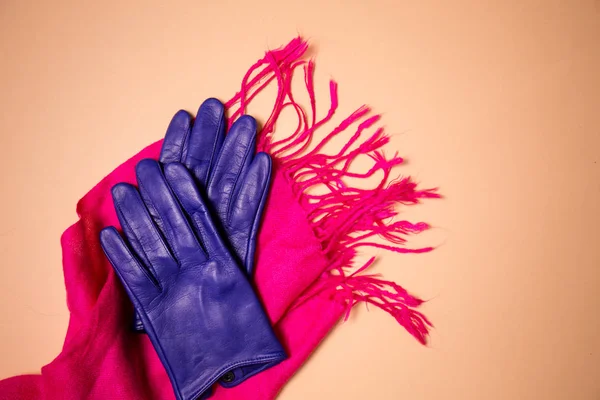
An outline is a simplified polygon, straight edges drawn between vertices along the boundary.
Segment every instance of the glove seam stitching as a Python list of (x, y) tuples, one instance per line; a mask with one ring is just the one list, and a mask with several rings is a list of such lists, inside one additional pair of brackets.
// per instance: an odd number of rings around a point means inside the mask
[[(148, 268), (144, 268), (141, 264), (142, 264), (131, 250), (126, 244), (126, 246), (129, 252), (135, 260), (139, 268), (152, 283), (162, 292), (162, 286), (159, 281), (157, 277), (151, 262), (149, 257), (145, 250), (141, 244), (141, 242), (135, 233), (135, 231), (124, 216), (123, 221), (130, 231), (134, 233), (136, 240), (140, 242), (140, 247), (145, 257), (148, 261), (148, 266), (154, 273), (153, 275)], [(115, 201), (115, 205), (121, 215), (125, 215), (119, 203)]]
[(219, 160), (221, 152), (216, 150), (219, 136), (219, 132), (221, 131), (224, 121), (224, 109), (221, 109), (219, 117), (219, 122), (216, 130), (217, 134), (213, 143), (209, 165), (206, 172), (206, 179), (203, 181), (206, 182), (208, 188), (208, 181), (212, 175), (212, 171), (213, 167), (216, 163), (215, 159)]

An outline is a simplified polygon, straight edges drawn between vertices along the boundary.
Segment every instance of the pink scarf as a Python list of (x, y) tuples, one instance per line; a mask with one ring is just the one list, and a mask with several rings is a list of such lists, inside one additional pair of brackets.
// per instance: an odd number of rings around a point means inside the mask
[[(330, 82), (331, 108), (322, 119), (316, 117), (313, 83), (314, 63), (302, 58), (309, 45), (299, 37), (282, 48), (268, 52), (245, 75), (239, 92), (227, 104), (230, 125), (265, 86), (275, 82), (278, 90), (272, 113), (259, 134), (258, 148), (271, 154), (274, 160), (274, 180), (258, 243), (255, 279), (256, 287), (280, 339), (290, 355), (289, 359), (232, 389), (217, 389), (213, 399), (272, 399), (342, 317), (347, 316), (354, 304), (363, 302), (379, 307), (391, 315), (421, 343), (425, 343), (430, 323), (416, 308), (423, 302), (396, 284), (365, 272), (375, 258), (360, 266), (353, 266), (353, 260), (359, 248), (369, 246), (400, 252), (427, 252), (432, 248), (410, 249), (403, 247), (405, 235), (427, 230), (428, 224), (403, 221), (390, 222), (397, 214), (397, 205), (416, 204), (420, 199), (438, 197), (434, 190), (421, 190), (408, 178), (391, 178), (392, 168), (403, 161), (398, 156), (386, 157), (382, 149), (389, 139), (376, 124), (380, 117), (371, 114), (368, 107), (362, 106), (317, 142), (317, 131), (332, 118), (338, 103), (336, 83)], [(62, 352), (37, 375), (19, 376), (0, 381), (0, 399), (174, 399), (168, 378), (146, 335), (136, 334), (127, 329), (133, 309), (99, 245), (98, 234), (105, 225), (118, 224), (109, 190), (117, 182), (135, 183), (134, 165), (143, 158), (158, 158), (161, 141), (149, 146), (114, 170), (81, 199), (76, 207), (80, 220), (66, 230), (62, 237), (63, 261), (68, 306), (71, 316)], [(298, 115), (298, 128), (289, 136), (276, 140), (273, 135), (280, 112), (289, 107)], [(302, 70), (310, 104), (308, 112), (296, 102), (292, 94), (292, 77), (298, 69)], [(377, 173), (384, 175), (377, 186), (367, 189), (349, 186), (346, 181), (367, 178)], [(367, 155), (372, 161), (371, 169), (358, 173), (349, 168), (358, 155)], [(334, 136), (346, 134), (347, 144), (331, 153), (323, 148)], [(387, 242), (372, 241), (377, 236)], [(366, 136), (368, 128), (375, 132)]]

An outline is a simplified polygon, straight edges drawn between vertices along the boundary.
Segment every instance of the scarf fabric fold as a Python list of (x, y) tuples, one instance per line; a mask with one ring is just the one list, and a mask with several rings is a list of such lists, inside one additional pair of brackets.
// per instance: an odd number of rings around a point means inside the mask
[[(380, 115), (371, 115), (370, 107), (362, 106), (326, 134), (321, 134), (332, 119), (338, 106), (337, 84), (330, 81), (330, 108), (322, 118), (317, 116), (313, 76), (314, 62), (303, 57), (309, 44), (300, 37), (285, 46), (268, 52), (250, 68), (244, 77), (239, 91), (226, 105), (229, 125), (245, 112), (246, 108), (266, 86), (275, 84), (278, 88), (272, 111), (258, 135), (257, 148), (272, 155), (274, 162), (273, 185), (259, 236), (256, 256), (255, 287), (282, 343), (290, 356), (288, 360), (231, 389), (217, 388), (213, 399), (272, 399), (341, 319), (347, 318), (352, 307), (361, 302), (378, 307), (391, 315), (423, 345), (431, 324), (417, 308), (423, 302), (397, 284), (366, 272), (376, 258), (356, 266), (355, 257), (362, 247), (380, 248), (402, 253), (430, 252), (431, 247), (415, 249), (405, 247), (406, 236), (428, 230), (428, 224), (394, 220), (400, 205), (416, 204), (422, 199), (439, 197), (435, 190), (421, 190), (409, 177), (393, 177), (393, 168), (403, 162), (398, 155), (387, 157), (382, 150), (389, 140), (382, 128), (377, 128)], [(133, 309), (99, 244), (98, 235), (103, 226), (118, 225), (110, 193), (111, 186), (119, 182), (135, 183), (135, 163), (144, 158), (158, 159), (162, 140), (147, 147), (117, 168), (86, 194), (77, 205), (79, 220), (62, 235), (63, 264), (70, 320), (62, 352), (37, 375), (23, 375), (0, 381), (0, 399), (170, 399), (174, 397), (167, 375), (146, 335), (136, 334), (128, 329)], [(285, 109), (292, 109), (298, 118), (297, 129), (288, 135), (274, 134), (277, 121)], [(302, 107), (292, 93), (292, 79), (302, 73), (310, 105)], [(370, 157), (371, 167), (359, 173), (352, 165), (360, 155)], [(382, 176), (374, 187), (364, 188), (349, 183), (375, 180), (374, 176)], [(338, 149), (330, 151), (332, 140), (345, 139)]]

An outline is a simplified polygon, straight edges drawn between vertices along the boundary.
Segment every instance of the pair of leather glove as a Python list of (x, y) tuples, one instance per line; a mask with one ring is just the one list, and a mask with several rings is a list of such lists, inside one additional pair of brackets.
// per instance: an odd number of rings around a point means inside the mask
[(178, 400), (204, 399), (211, 395), (213, 385), (218, 381), (223, 387), (231, 387), (260, 372), (283, 361), (287, 356), (276, 336), (251, 284), (257, 235), (270, 184), (271, 158), (265, 153), (255, 154), (256, 122), (251, 116), (240, 116), (225, 136), (226, 123), (223, 106), (217, 99), (208, 99), (201, 105), (194, 123), (187, 112), (181, 111), (174, 116), (166, 133), (159, 162), (149, 159), (140, 161), (136, 167), (138, 187), (123, 183), (112, 188), (113, 200), (124, 238), (112, 227), (105, 228), (100, 235), (101, 244), (136, 309), (134, 328), (147, 333), (167, 372)]

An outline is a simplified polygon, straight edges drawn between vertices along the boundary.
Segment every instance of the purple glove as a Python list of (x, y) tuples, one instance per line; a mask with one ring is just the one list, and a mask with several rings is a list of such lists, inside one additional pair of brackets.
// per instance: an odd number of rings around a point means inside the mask
[[(256, 122), (251, 116), (243, 116), (234, 123), (226, 138), (225, 129), (224, 105), (218, 100), (210, 97), (200, 106), (195, 123), (187, 112), (182, 110), (176, 113), (172, 119), (167, 130), (160, 157), (160, 163), (181, 162), (191, 171), (203, 193), (207, 193), (208, 199), (207, 206), (213, 214), (213, 218), (232, 254), (247, 272), (248, 277), (252, 277), (257, 236), (262, 214), (269, 190), (271, 170), (271, 158), (264, 157), (254, 158), (256, 135)], [(134, 330), (141, 332), (145, 331), (137, 312), (134, 321)]]
[[(160, 164), (152, 160), (143, 160), (136, 166), (139, 190), (128, 184), (118, 184), (113, 189), (114, 201), (129, 247), (113, 227), (105, 228), (100, 236), (102, 246), (137, 310), (149, 337), (169, 375), (177, 400), (191, 400), (205, 397), (214, 383), (222, 377), (221, 385), (231, 386), (284, 360), (287, 356), (273, 332), (268, 319), (244, 272), (224, 243), (198, 190), (196, 182), (186, 167), (178, 163), (167, 164), (163, 175)], [(243, 184), (239, 190), (238, 201), (230, 206), (233, 214), (245, 208), (237, 203), (243, 203), (247, 197), (241, 193), (252, 193), (254, 189)], [(252, 165), (269, 165), (269, 156), (260, 152)], [(235, 183), (225, 186), (235, 189)]]

